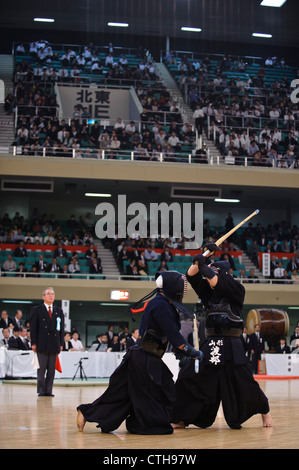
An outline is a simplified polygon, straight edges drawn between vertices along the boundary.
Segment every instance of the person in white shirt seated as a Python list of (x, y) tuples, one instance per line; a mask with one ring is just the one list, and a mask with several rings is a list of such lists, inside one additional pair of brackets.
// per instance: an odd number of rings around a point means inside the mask
[(76, 63), (79, 69), (83, 70), (85, 66), (86, 61), (82, 54), (81, 54), (76, 57)]
[(16, 53), (19, 55), (24, 55), (25, 53), (25, 49), (23, 44), (19, 44), (16, 49)]
[(127, 58), (124, 56), (123, 55), (121, 59), (120, 57), (119, 64), (121, 64), (123, 66), (127, 66), (128, 64)]
[(91, 67), (91, 72), (94, 73), (101, 73), (102, 71), (102, 66), (100, 64), (99, 59), (97, 62), (93, 62), (92, 66)]
[(80, 339), (79, 341), (79, 334), (76, 332), (74, 332), (70, 341), (72, 345), (73, 350), (78, 351), (85, 351), (85, 348), (84, 348), (82, 343)]
[(46, 48), (45, 46), (44, 53), (46, 57), (46, 61), (48, 62), (52, 62), (51, 61), (53, 57), (53, 52), (52, 47), (48, 45)]
[(30, 48), (29, 51), (30, 55), (35, 56), (37, 56), (38, 49), (36, 43), (34, 42), (30, 44)]
[(132, 135), (135, 133), (136, 129), (134, 121), (131, 121), (131, 122), (127, 124), (125, 129), (126, 129), (127, 134)]
[(114, 126), (114, 128), (116, 131), (117, 132), (121, 132), (123, 128), (124, 129), (125, 129), (125, 125), (122, 119), (121, 118), (117, 118), (117, 120)]
[(67, 69), (65, 69), (65, 66), (62, 66), (59, 70), (58, 74), (59, 78), (59, 80), (64, 81), (68, 78), (69, 74), (69, 73)]
[(114, 61), (113, 57), (111, 53), (109, 53), (105, 60), (105, 66), (112, 67), (114, 66)]
[(282, 263), (283, 262), (278, 262), (278, 267), (274, 269), (273, 274), (274, 274), (274, 278), (278, 279), (282, 279), (283, 277), (284, 269)]

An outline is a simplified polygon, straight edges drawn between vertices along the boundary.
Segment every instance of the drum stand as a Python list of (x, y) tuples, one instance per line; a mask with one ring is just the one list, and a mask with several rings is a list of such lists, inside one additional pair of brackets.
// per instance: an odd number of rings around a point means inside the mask
[[(79, 370), (80, 374), (80, 378), (81, 380), (85, 379), (87, 382), (87, 378), (82, 364), (82, 359), (80, 359), (78, 365), (78, 366), (74, 375), (72, 379), (73, 380), (75, 379), (78, 372)], [(76, 363), (75, 365), (77, 365)]]

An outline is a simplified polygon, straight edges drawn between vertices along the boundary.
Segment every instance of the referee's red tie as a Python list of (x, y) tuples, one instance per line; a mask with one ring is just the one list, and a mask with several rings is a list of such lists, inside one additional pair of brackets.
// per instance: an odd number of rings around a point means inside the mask
[(49, 314), (51, 320), (52, 318), (52, 312), (51, 307), (50, 305), (48, 310)]

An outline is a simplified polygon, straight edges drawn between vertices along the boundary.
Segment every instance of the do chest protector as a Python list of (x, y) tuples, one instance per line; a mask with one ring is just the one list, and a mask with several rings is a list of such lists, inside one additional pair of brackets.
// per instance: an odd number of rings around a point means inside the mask
[(162, 358), (167, 348), (168, 342), (168, 338), (165, 336), (161, 336), (159, 333), (152, 329), (149, 329), (145, 331), (141, 340), (141, 349), (148, 353), (156, 356), (160, 358)]

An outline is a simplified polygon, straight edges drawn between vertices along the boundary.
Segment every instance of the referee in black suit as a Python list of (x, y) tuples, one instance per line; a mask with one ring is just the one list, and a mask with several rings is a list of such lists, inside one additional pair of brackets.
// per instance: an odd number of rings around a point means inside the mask
[(30, 320), (30, 326), (32, 350), (37, 353), (39, 364), (39, 368), (37, 372), (37, 390), (38, 396), (54, 396), (52, 390), (55, 373), (55, 367), (57, 356), (62, 349), (64, 341), (64, 315), (62, 309), (54, 305), (55, 295), (53, 288), (49, 287), (44, 290), (43, 295), (43, 303), (33, 308)]

